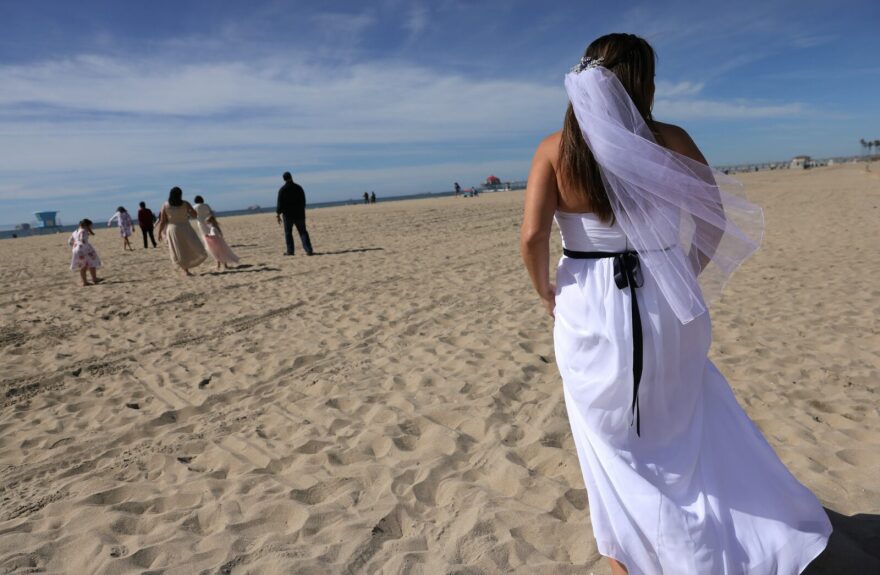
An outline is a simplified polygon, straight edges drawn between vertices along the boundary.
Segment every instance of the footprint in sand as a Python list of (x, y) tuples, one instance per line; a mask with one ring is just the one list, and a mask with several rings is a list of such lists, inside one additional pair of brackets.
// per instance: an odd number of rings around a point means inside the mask
[(113, 546), (110, 552), (110, 556), (115, 558), (122, 557), (128, 555), (128, 549), (124, 546)]

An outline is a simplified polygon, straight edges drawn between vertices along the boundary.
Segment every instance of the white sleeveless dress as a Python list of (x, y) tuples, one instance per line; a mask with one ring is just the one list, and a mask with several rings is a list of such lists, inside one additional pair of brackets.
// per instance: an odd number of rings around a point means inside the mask
[[(633, 344), (631, 288), (617, 289), (614, 278), (614, 258), (578, 259), (563, 257), (558, 267), (554, 338), (556, 358), (563, 381), (565, 402), (588, 495), (592, 525), (600, 553), (623, 562), (631, 575), (744, 575), (800, 573), (824, 548), (831, 531), (830, 521), (815, 496), (792, 476), (737, 402), (725, 378), (707, 357), (711, 341), (711, 327), (708, 313), (683, 326), (666, 303), (649, 271), (642, 266), (643, 285), (636, 290), (642, 323), (644, 367), (638, 392), (641, 428), (637, 437), (631, 408), (633, 395)], [(627, 239), (618, 226), (606, 226), (594, 214), (556, 213), (565, 249), (587, 252), (619, 252), (628, 250)]]

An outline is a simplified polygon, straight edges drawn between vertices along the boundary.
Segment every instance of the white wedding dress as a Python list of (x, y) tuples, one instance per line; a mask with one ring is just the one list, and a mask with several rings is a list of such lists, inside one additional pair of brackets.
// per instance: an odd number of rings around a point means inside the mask
[[(793, 477), (737, 402), (725, 378), (707, 357), (711, 341), (711, 322), (706, 312), (685, 325), (674, 315), (648, 269), (642, 266), (643, 285), (636, 290), (642, 323), (644, 365), (638, 394), (640, 437), (633, 422), (633, 341), (631, 287), (618, 288), (614, 281), (614, 258), (578, 259), (563, 257), (558, 267), (554, 336), (556, 357), (564, 385), (564, 398), (588, 494), (593, 529), (600, 553), (623, 562), (631, 575), (752, 575), (800, 573), (824, 548), (831, 531), (831, 524), (816, 497)], [(556, 213), (564, 248), (581, 252), (620, 252), (628, 250), (627, 239), (618, 226), (605, 225), (593, 214)]]

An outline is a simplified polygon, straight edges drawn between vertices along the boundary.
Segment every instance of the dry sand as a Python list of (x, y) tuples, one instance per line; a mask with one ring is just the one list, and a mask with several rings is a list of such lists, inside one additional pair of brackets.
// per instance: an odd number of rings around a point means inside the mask
[[(174, 274), (165, 247), (123, 254), (116, 229), (99, 231), (94, 241), (105, 264), (102, 285), (81, 289), (69, 267), (66, 235), (0, 241), (0, 400), (0, 573), (608, 573), (593, 540), (583, 484), (568, 426), (552, 350), (551, 327), (529, 285), (517, 254), (522, 191), (466, 199), (444, 198), (310, 211), (310, 232), (319, 256), (282, 258), (282, 234), (270, 214), (225, 219), (226, 236), (247, 266), (220, 274), (205, 264), (192, 279)], [(834, 513), (835, 541), (813, 573), (867, 573), (880, 571), (880, 419), (877, 384), (880, 373), (880, 180), (857, 165), (798, 172), (767, 172), (742, 176), (752, 197), (766, 208), (767, 232), (764, 248), (738, 272), (714, 310), (713, 356), (744, 406), (793, 473)]]

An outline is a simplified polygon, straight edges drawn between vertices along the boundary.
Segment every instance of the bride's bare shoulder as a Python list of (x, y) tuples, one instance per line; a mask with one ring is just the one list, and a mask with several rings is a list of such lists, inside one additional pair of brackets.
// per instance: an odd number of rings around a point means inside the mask
[(558, 155), (562, 131), (557, 131), (544, 138), (540, 143), (536, 151), (536, 155), (539, 155), (549, 160), (555, 165), (555, 161)]
[(654, 121), (653, 126), (655, 130), (659, 135), (660, 142), (664, 147), (698, 161), (706, 163), (705, 159), (696, 144), (687, 132), (682, 128), (677, 125)]

